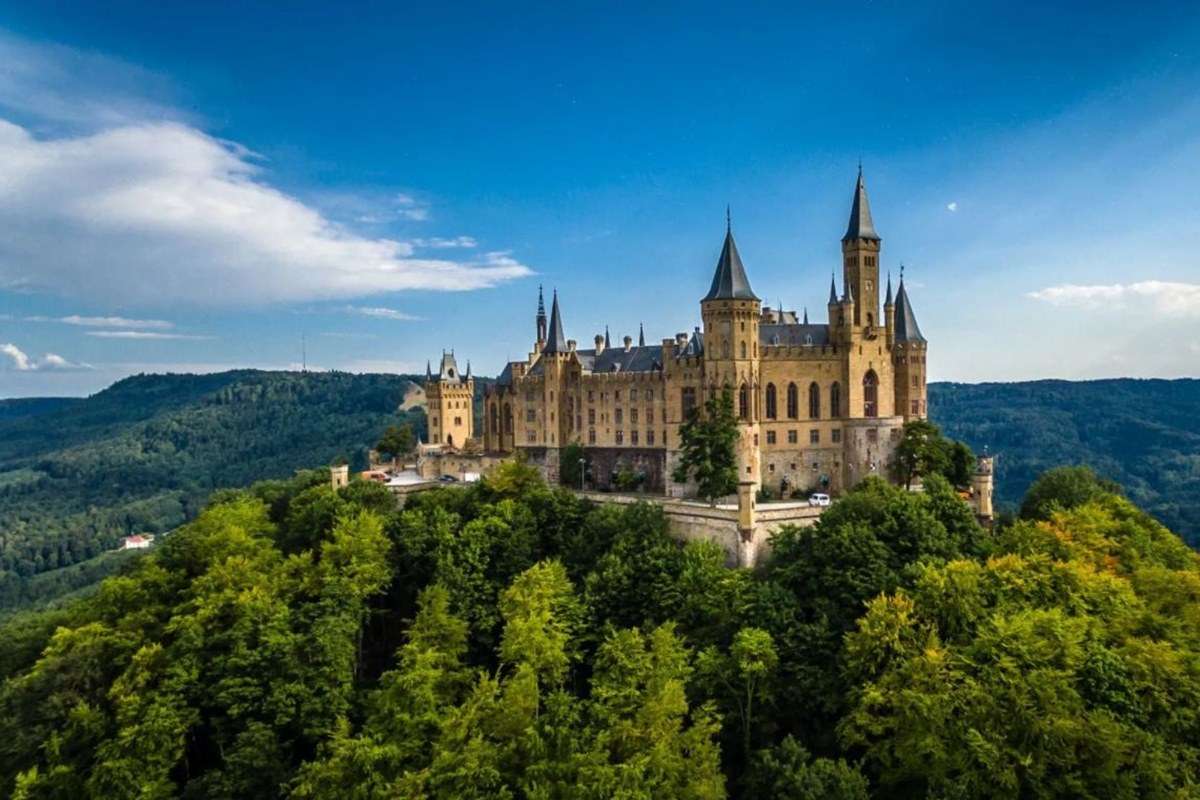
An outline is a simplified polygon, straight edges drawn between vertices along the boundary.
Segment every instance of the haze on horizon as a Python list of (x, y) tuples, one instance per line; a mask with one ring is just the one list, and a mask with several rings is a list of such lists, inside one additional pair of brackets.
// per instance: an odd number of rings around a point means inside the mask
[(1200, 369), (1200, 248), (1195, 176), (1200, 175), (1200, 6), (1184, 3), (1015, 9), (1005, 4), (855, 4), (837, 9), (707, 3), (615, 13), (607, 6), (335, 9), (321, 2), (268, 7), (110, 2), (7, 7), (0, 15), (0, 397), (86, 394), (132, 373), (298, 367), (303, 339), (310, 368), (418, 373), (446, 347), (488, 376), (530, 349), (538, 284), (558, 289), (568, 335), (584, 343), (607, 325), (616, 340), (644, 323), (651, 342), (693, 328), (721, 244), (727, 203), (750, 280), (764, 301), (824, 317), (829, 274), (836, 270), (857, 164), (862, 161), (887, 271), (906, 265), (906, 283), (930, 347), (930, 380), (1197, 376)]

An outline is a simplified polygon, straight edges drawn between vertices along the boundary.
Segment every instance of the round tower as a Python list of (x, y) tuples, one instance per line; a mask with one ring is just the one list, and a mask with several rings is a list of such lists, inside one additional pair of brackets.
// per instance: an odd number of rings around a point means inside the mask
[(727, 386), (732, 390), (735, 414), (739, 424), (739, 440), (737, 448), (737, 465), (739, 481), (751, 481), (756, 490), (760, 484), (759, 459), (759, 413), (757, 399), (759, 392), (758, 350), (761, 302), (751, 288), (731, 231), (731, 224), (727, 216), (727, 231), (710, 290), (701, 301), (701, 314), (705, 330), (704, 369), (706, 389), (711, 394), (718, 394)]

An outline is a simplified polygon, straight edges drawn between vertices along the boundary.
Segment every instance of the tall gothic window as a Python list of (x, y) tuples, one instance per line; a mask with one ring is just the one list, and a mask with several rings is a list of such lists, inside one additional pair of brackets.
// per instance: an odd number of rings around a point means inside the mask
[(740, 357), (744, 360), (747, 356), (747, 349), (746, 344), (744, 341), (740, 343)]
[(506, 404), (504, 408), (504, 434), (513, 434), (513, 415), (511, 405)]
[(841, 416), (841, 396), (840, 385), (837, 381), (831, 385), (830, 392), (830, 415), (834, 418)]
[(493, 403), (490, 407), (489, 422), (489, 432), (493, 433), (497, 433), (499, 429), (498, 426), (498, 407)]
[(820, 390), (817, 382), (812, 382), (809, 387), (808, 394), (809, 416), (812, 419), (820, 419)]
[(798, 418), (798, 390), (795, 383), (789, 383), (787, 390), (786, 405), (786, 411), (788, 419), (794, 419)]
[(777, 399), (776, 388), (773, 383), (769, 383), (766, 388), (765, 405), (765, 414), (767, 419), (777, 419)]
[(876, 373), (870, 369), (863, 378), (864, 417), (874, 417), (878, 416), (877, 396), (878, 392), (878, 381)]
[(696, 408), (696, 390), (692, 387), (686, 387), (681, 389), (681, 408), (683, 420), (687, 420), (692, 413)]
[(749, 390), (747, 384), (742, 384), (739, 390), (738, 397), (738, 414), (741, 419), (749, 419)]

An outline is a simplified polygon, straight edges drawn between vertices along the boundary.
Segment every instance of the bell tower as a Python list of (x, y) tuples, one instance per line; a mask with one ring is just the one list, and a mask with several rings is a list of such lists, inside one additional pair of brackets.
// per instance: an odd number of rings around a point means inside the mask
[(862, 171), (860, 164), (847, 230), (842, 239), (844, 282), (847, 296), (855, 299), (852, 321), (854, 326), (872, 328), (879, 326), (879, 259), (881, 240), (874, 228)]
[(727, 232), (710, 289), (701, 302), (701, 314), (705, 330), (704, 351), (704, 381), (708, 395), (720, 394), (727, 385), (733, 394), (734, 412), (739, 424), (738, 463), (738, 481), (751, 481), (757, 487), (760, 482), (758, 450), (759, 424), (758, 410), (759, 378), (758, 355), (761, 302), (751, 288), (731, 231), (731, 224), (727, 210)]

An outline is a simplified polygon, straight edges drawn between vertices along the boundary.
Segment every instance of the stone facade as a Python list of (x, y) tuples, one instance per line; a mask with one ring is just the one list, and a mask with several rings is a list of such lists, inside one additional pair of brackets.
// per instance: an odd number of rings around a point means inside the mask
[(526, 359), (508, 363), (485, 397), (483, 445), (488, 452), (524, 454), (553, 480), (557, 478), (560, 450), (571, 442), (583, 445), (593, 486), (604, 487), (615, 469), (628, 468), (646, 472), (647, 488), (685, 497), (693, 487), (676, 484), (670, 475), (680, 449), (680, 427), (691, 411), (727, 387), (732, 391), (739, 423), (738, 474), (754, 489), (840, 492), (871, 474), (885, 475), (904, 421), (926, 417), (926, 342), (918, 326), (902, 276), (894, 299), (889, 275), (880, 318), (880, 238), (875, 232), (861, 171), (854, 190), (849, 224), (841, 243), (842, 293), (832, 278), (825, 323), (814, 323), (782, 308), (766, 308), (752, 290), (729, 224), (710, 290), (700, 302), (701, 326), (648, 346), (642, 334), (613, 346), (607, 332), (594, 336), (592, 349), (582, 349), (564, 335), (562, 311), (556, 291), (548, 321), (539, 289), (535, 342)]
[(462, 449), (474, 435), (473, 421), (474, 407), (474, 382), (470, 374), (470, 363), (464, 376), (460, 373), (452, 350), (449, 354), (443, 352), (438, 377), (434, 377), (428, 362), (425, 384), (426, 407), (430, 444)]

